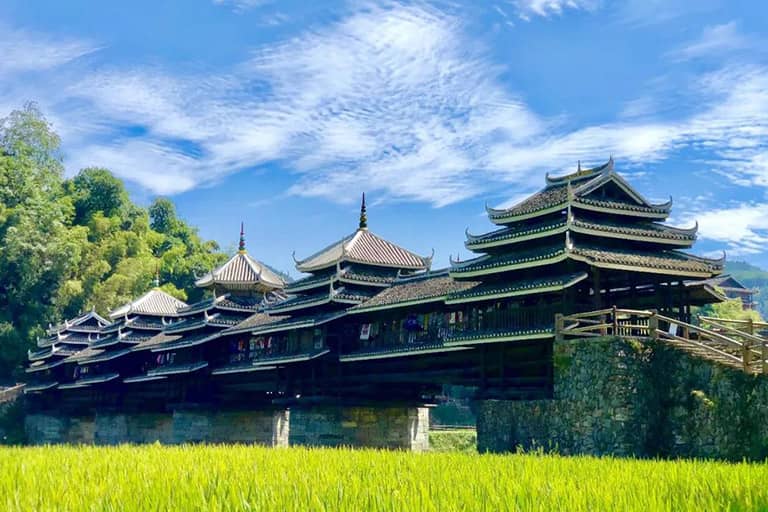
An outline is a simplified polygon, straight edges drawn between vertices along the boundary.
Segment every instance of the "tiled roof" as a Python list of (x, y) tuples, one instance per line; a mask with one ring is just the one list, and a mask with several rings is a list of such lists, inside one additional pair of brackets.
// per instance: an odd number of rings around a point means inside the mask
[(155, 288), (146, 293), (139, 298), (110, 312), (109, 316), (113, 319), (132, 313), (159, 316), (175, 316), (180, 308), (187, 306), (187, 304), (166, 293), (159, 289)]
[[(565, 208), (569, 200), (569, 185), (574, 198), (571, 203), (574, 207), (597, 208), (621, 211), (626, 214), (637, 214), (655, 217), (664, 217), (670, 212), (671, 202), (655, 205), (648, 202), (624, 180), (614, 172), (612, 158), (607, 164), (559, 178), (547, 178), (547, 184), (545, 188), (511, 207), (503, 209), (487, 208), (489, 218), (494, 222), (501, 224), (520, 218), (532, 217)], [(606, 200), (589, 197), (589, 194), (611, 181), (626, 192), (628, 200)]]
[(50, 335), (73, 328), (80, 328), (88, 331), (97, 330), (110, 323), (94, 311), (90, 311), (74, 318), (66, 321), (58, 325), (50, 327), (47, 331)]
[(172, 335), (161, 332), (151, 338), (132, 347), (132, 351), (137, 351), (148, 350), (153, 348), (159, 345), (172, 342), (177, 340), (181, 338), (181, 335)]
[(574, 215), (570, 226), (565, 214), (561, 218), (549, 219), (532, 224), (515, 224), (481, 235), (472, 235), (467, 232), (467, 240), (464, 245), (471, 250), (480, 249), (487, 247), (515, 243), (562, 233), (569, 229), (573, 231), (623, 239), (627, 237), (672, 244), (680, 246), (691, 246), (696, 238), (697, 227), (685, 229), (672, 227), (652, 222), (620, 222), (612, 220), (584, 220)]
[(408, 269), (425, 269), (429, 267), (431, 258), (421, 257), (376, 235), (365, 228), (362, 228), (305, 259), (296, 262), (296, 268), (303, 272), (311, 272), (326, 268), (342, 261), (347, 261), (379, 266)]
[(494, 269), (509, 270), (531, 266), (536, 266), (538, 262), (555, 259), (565, 259), (566, 253), (564, 244), (560, 244), (539, 248), (534, 248), (523, 251), (518, 251), (499, 256), (494, 256), (488, 255), (458, 263), (454, 263), (451, 269), (451, 274), (456, 276), (471, 275), (478, 272), (483, 272)]
[(238, 324), (231, 328), (223, 331), (222, 335), (248, 331), (259, 326), (267, 324), (271, 324), (285, 320), (289, 318), (288, 316), (282, 316), (270, 315), (266, 313), (260, 312), (252, 315)]
[(226, 296), (216, 304), (216, 308), (238, 311), (252, 312), (257, 310), (261, 303), (261, 297), (248, 297), (229, 295)]
[(650, 222), (636, 223), (627, 223), (623, 224), (616, 222), (603, 221), (597, 222), (592, 222), (579, 219), (574, 219), (571, 227), (574, 232), (591, 231), (597, 231), (608, 234), (615, 234), (620, 238), (624, 238), (628, 236), (649, 239), (655, 239), (661, 241), (672, 241), (679, 242), (683, 245), (692, 245), (696, 238), (697, 227), (689, 229), (681, 229)]
[(264, 334), (272, 332), (278, 332), (293, 329), (312, 327), (324, 324), (342, 317), (346, 315), (346, 311), (319, 314), (317, 315), (308, 315), (293, 317), (275, 317), (275, 322), (264, 323), (254, 327), (249, 331), (254, 334)]
[(470, 288), (479, 283), (469, 281), (457, 281), (450, 277), (446, 270), (415, 278), (401, 280), (392, 286), (382, 291), (366, 302), (351, 309), (349, 313), (359, 313), (374, 310), (407, 305), (416, 302), (426, 302), (432, 300), (441, 300), (451, 293)]
[(564, 275), (526, 279), (514, 281), (505, 281), (501, 283), (482, 283), (457, 292), (451, 293), (446, 300), (447, 303), (461, 303), (482, 300), (492, 297), (504, 297), (546, 292), (548, 290), (558, 290), (575, 284), (587, 277), (587, 272), (579, 272)]
[(543, 235), (548, 237), (548, 234), (563, 231), (567, 228), (567, 220), (565, 216), (561, 218), (555, 219), (549, 219), (533, 224), (516, 224), (481, 235), (472, 235), (467, 232), (467, 240), (464, 244), (469, 248), (488, 245), (496, 242), (519, 239), (528, 239)]
[(196, 286), (203, 287), (209, 287), (215, 284), (228, 285), (259, 285), (264, 288), (271, 289), (279, 289), (285, 286), (285, 280), (267, 266), (252, 257), (244, 250), (236, 254), (221, 266), (215, 269), (196, 281)]
[(322, 349), (309, 352), (293, 354), (280, 354), (231, 364), (215, 368), (211, 373), (217, 375), (274, 369), (278, 365), (297, 363), (315, 359), (329, 353), (329, 349)]
[(724, 264), (724, 260), (713, 260), (699, 257), (676, 251), (660, 251), (652, 252), (584, 247), (574, 247), (571, 251), (571, 255), (576, 259), (580, 259), (594, 265), (612, 268), (625, 268), (630, 267), (654, 273), (674, 273), (687, 276), (697, 276), (710, 277), (721, 272)]
[(222, 331), (214, 332), (207, 332), (181, 336), (174, 340), (161, 343), (156, 343), (150, 348), (154, 352), (162, 352), (195, 346), (214, 340), (220, 336)]

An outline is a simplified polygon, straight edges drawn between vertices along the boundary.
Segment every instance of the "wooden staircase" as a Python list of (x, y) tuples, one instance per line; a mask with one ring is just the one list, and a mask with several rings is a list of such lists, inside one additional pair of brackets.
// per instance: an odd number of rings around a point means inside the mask
[(661, 340), (692, 355), (753, 374), (761, 374), (768, 373), (768, 338), (758, 333), (768, 327), (767, 323), (716, 318), (702, 316), (698, 317), (699, 326), (662, 315), (652, 311), (613, 308), (568, 315), (556, 314), (555, 325), (556, 339), (613, 336), (629, 339), (646, 339)]

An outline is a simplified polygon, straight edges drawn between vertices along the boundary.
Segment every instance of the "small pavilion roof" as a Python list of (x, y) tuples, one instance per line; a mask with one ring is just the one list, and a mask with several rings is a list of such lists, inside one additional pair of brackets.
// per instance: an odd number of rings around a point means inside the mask
[(366, 228), (359, 228), (353, 233), (330, 245), (318, 252), (302, 260), (296, 260), (296, 269), (303, 272), (311, 272), (327, 268), (343, 261), (379, 266), (416, 270), (427, 270), (431, 264), (431, 257), (422, 257), (395, 244), (373, 233)]
[(179, 309), (188, 305), (158, 288), (154, 288), (137, 299), (114, 310), (109, 314), (110, 318), (115, 319), (132, 313), (137, 314), (159, 316), (176, 316)]
[(237, 253), (221, 266), (206, 274), (196, 281), (196, 286), (204, 288), (219, 285), (226, 287), (235, 287), (252, 286), (270, 290), (283, 288), (286, 284), (284, 279), (266, 265), (253, 258), (243, 249)]

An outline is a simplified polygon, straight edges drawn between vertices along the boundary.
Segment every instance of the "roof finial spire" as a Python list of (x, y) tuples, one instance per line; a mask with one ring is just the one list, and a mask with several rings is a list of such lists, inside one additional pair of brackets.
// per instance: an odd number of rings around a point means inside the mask
[(577, 168), (577, 172), (581, 172), (581, 167), (580, 160), (578, 160)]
[(242, 221), (241, 224), (239, 243), (238, 252), (242, 254), (246, 252), (245, 243), (244, 228), (244, 224)]
[(159, 264), (156, 268), (155, 272), (155, 276), (153, 282), (155, 288), (159, 288), (160, 284), (160, 269)]
[(366, 212), (365, 193), (363, 193), (362, 196), (359, 224), (359, 229), (367, 229), (367, 216)]

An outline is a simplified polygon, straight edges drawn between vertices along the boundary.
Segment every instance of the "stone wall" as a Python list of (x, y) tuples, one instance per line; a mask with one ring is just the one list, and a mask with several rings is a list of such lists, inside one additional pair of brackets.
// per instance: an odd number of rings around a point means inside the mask
[(286, 446), (288, 441), (288, 411), (278, 410), (217, 412), (200, 410), (177, 410), (172, 413), (161, 414), (139, 413), (135, 414), (101, 413), (90, 416), (62, 416), (50, 414), (29, 414), (25, 419), (25, 428), (30, 444), (45, 444), (60, 443), (110, 445), (125, 443), (139, 444), (156, 442), (171, 444), (208, 442), (223, 443), (253, 443), (271, 446)]
[(100, 413), (89, 416), (63, 416), (48, 414), (31, 414), (26, 417), (25, 426), (30, 444), (45, 444), (60, 443), (110, 445), (122, 443), (145, 443), (160, 442), (164, 444), (199, 443), (256, 443), (271, 446), (303, 445), (314, 446), (348, 446), (403, 449), (421, 451), (428, 449), (429, 409), (422, 407), (332, 407), (328, 406), (277, 410), (231, 411), (214, 412), (203, 409), (181, 409), (167, 414), (138, 414)]
[(291, 445), (326, 446), (347, 446), (398, 449), (417, 451), (426, 451), (429, 447), (429, 409), (425, 407), (312, 407), (291, 410), (291, 423), (289, 441)]
[(519, 447), (527, 450), (539, 448), (564, 454), (629, 455), (644, 457), (707, 457), (734, 460), (763, 458), (768, 455), (768, 380), (761, 376), (753, 376), (689, 354), (660, 342), (625, 341), (612, 338), (559, 341), (554, 346), (554, 399), (523, 402), (488, 400), (479, 404), (478, 421), (478, 447), (480, 451), (510, 451)]

